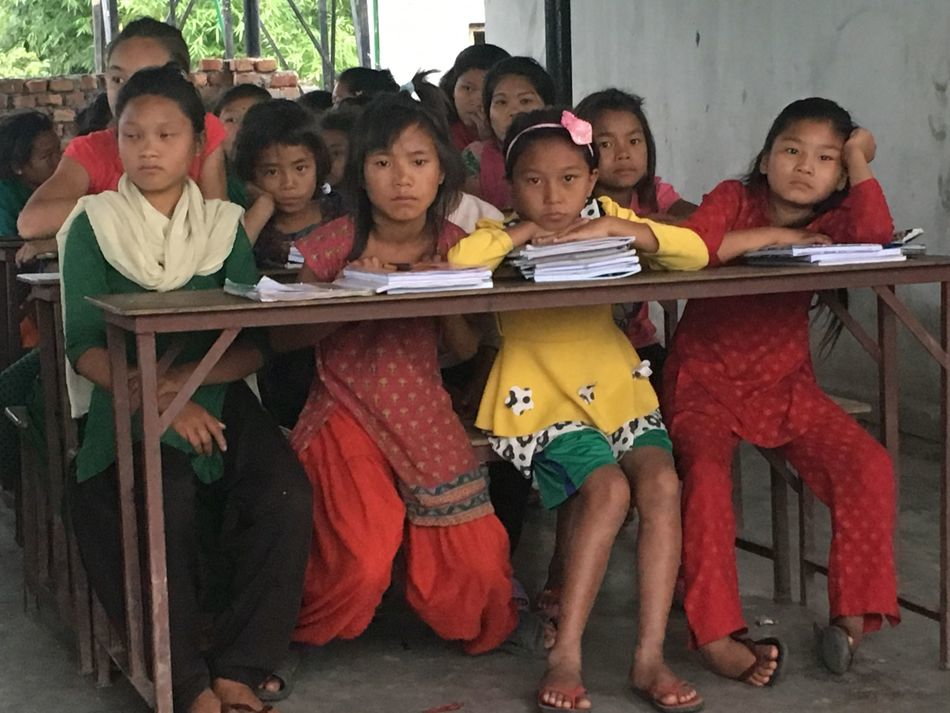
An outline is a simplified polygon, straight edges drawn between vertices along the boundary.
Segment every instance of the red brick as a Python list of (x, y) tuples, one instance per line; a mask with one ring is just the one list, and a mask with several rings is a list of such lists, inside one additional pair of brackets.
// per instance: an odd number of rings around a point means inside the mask
[(56, 92), (70, 92), (77, 88), (74, 80), (67, 78), (55, 78), (49, 81), (49, 86), (50, 90)]
[(26, 91), (32, 94), (39, 93), (47, 91), (48, 81), (45, 79), (32, 79), (26, 80), (25, 85)]
[(274, 72), (270, 78), (270, 87), (275, 88), (296, 87), (298, 83), (298, 79), (296, 73), (291, 71), (282, 71), (278, 72)]
[(200, 72), (195, 72), (192, 76), (192, 80), (194, 85), (199, 88), (208, 86), (208, 74), (202, 71), (198, 71)]
[(254, 84), (258, 86), (264, 86), (264, 79), (260, 74), (253, 72), (243, 72), (234, 75), (234, 85), (245, 84)]
[(75, 91), (63, 96), (64, 104), (76, 108), (82, 108), (91, 101), (92, 97), (91, 96), (88, 100), (85, 93), (81, 91)]
[(231, 61), (231, 65), (232, 71), (241, 73), (254, 71), (254, 61), (247, 58), (237, 58)]
[(75, 111), (69, 108), (55, 109), (52, 117), (54, 122), (71, 122), (75, 120)]
[(12, 79), (0, 82), (0, 92), (8, 94), (18, 94), (24, 91), (24, 81)]
[(19, 95), (14, 97), (13, 98), (13, 104), (14, 108), (34, 108), (37, 104), (35, 95)]
[(46, 94), (42, 94), (36, 95), (37, 103), (38, 105), (59, 106), (63, 106), (63, 96), (60, 94), (48, 93)]
[(288, 87), (280, 90), (281, 96), (288, 99), (297, 99), (301, 94), (299, 87)]
[(261, 59), (254, 62), (255, 71), (262, 73), (270, 73), (277, 70), (278, 64), (275, 59)]
[(206, 72), (223, 70), (225, 65), (224, 60), (215, 58), (204, 58), (199, 63), (199, 70)]
[(84, 75), (79, 78), (79, 88), (84, 91), (93, 91), (98, 89), (98, 80), (96, 76), (92, 75)]
[(209, 86), (225, 86), (230, 84), (229, 75), (224, 72), (212, 72), (207, 74)]

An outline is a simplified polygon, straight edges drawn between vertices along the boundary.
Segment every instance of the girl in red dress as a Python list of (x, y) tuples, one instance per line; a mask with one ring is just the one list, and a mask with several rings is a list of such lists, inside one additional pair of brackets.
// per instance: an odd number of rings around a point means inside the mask
[[(297, 327), (274, 331), (277, 348), (288, 349), (317, 341), (316, 379), (291, 441), (314, 487), (313, 542), (295, 640), (320, 645), (337, 638), (354, 638), (365, 630), (390, 583), (392, 561), (401, 546), (406, 554), (406, 594), (409, 605), (443, 638), (463, 641), (467, 653), (487, 652), (501, 644), (517, 625), (506, 532), (492, 511), (485, 480), (439, 376), (438, 344), (470, 357), (479, 341), (461, 316), (437, 318), (386, 319), (303, 329)], [(330, 223), (296, 243), (305, 259), (302, 280), (331, 281), (349, 262), (377, 266), (442, 258), (465, 233), (444, 218), (462, 182), (462, 171), (443, 124), (406, 94), (378, 96), (368, 105), (355, 130), (346, 178), (356, 199), (354, 215)]]
[[(779, 450), (811, 491), (830, 508), (833, 533), (829, 562), (830, 623), (820, 636), (820, 655), (826, 666), (839, 674), (847, 669), (863, 634), (880, 628), (884, 619), (899, 622), (892, 541), (895, 518), (893, 469), (887, 452), (819, 388), (814, 375), (809, 348), (808, 317), (812, 294), (796, 293), (689, 300), (664, 370), (663, 411), (673, 440), (679, 471), (684, 478), (683, 551), (686, 612), (694, 642), (713, 671), (755, 686), (774, 684), (784, 659), (784, 648), (776, 638), (754, 642), (739, 637), (746, 629), (740, 606), (734, 547), (735, 526), (731, 502), (731, 462), (740, 440)], [(819, 242), (888, 242), (894, 227), (884, 195), (868, 164), (875, 155), (875, 141), (868, 130), (856, 127), (846, 111), (828, 99), (812, 98), (793, 102), (777, 117), (746, 180), (721, 182), (685, 224), (699, 233), (709, 245), (711, 263), (727, 263), (747, 251), (768, 245)]]

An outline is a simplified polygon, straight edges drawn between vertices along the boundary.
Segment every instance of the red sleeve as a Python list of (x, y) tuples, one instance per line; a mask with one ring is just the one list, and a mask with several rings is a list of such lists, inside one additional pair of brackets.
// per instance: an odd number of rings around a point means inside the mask
[(727, 232), (735, 229), (747, 191), (740, 181), (731, 180), (720, 183), (709, 193), (705, 195), (698, 209), (682, 225), (696, 232), (706, 244), (709, 252), (709, 266), (720, 265), (717, 254)]
[(89, 186), (86, 193), (90, 195), (117, 189), (122, 170), (115, 133), (111, 128), (72, 139), (67, 146), (64, 155), (80, 164), (89, 176)]
[(349, 217), (343, 217), (319, 227), (304, 237), (296, 241), (295, 245), (303, 256), (305, 264), (314, 274), (317, 280), (323, 282), (332, 282), (339, 274), (348, 261), (348, 257), (354, 241), (354, 226)]
[(893, 220), (881, 186), (877, 180), (872, 178), (861, 182), (850, 189), (848, 195), (838, 207), (819, 216), (809, 227), (817, 232), (827, 235), (836, 243), (876, 243), (883, 244), (891, 242), (894, 230)]
[(226, 131), (221, 121), (212, 114), (208, 113), (205, 115), (204, 146), (201, 155), (196, 157), (189, 171), (189, 176), (196, 181), (199, 179), (204, 162), (215, 150), (221, 146), (226, 136)]

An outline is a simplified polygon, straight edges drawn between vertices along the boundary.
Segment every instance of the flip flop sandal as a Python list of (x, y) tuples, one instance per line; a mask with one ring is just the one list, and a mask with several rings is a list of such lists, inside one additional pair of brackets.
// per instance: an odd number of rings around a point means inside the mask
[[(262, 702), (269, 703), (283, 701), (292, 694), (296, 678), (296, 674), (301, 658), (301, 652), (291, 649), (283, 663), (268, 676), (264, 683), (254, 692)], [(273, 691), (265, 688), (266, 683), (275, 679), (281, 683), (279, 690)]]
[(835, 623), (823, 628), (815, 626), (818, 648), (819, 659), (829, 671), (837, 675), (841, 675), (847, 672), (853, 663), (854, 653), (853, 639), (844, 628)]
[(631, 687), (632, 694), (651, 705), (654, 709), (663, 713), (697, 713), (704, 709), (704, 701), (698, 693), (694, 699), (682, 703), (670, 704), (663, 703), (660, 699), (669, 693), (677, 694), (686, 684), (682, 682), (670, 690), (650, 689), (643, 689)]
[(538, 692), (537, 704), (540, 711), (544, 712), (551, 711), (575, 711), (582, 710), (586, 713), (593, 710), (593, 708), (582, 709), (576, 708), (577, 699), (587, 695), (587, 689), (582, 686), (578, 686), (570, 691), (562, 691), (552, 687), (544, 690), (551, 691), (563, 694), (567, 698), (572, 706), (568, 708), (553, 706), (543, 702), (542, 697), (542, 691)]
[(787, 655), (787, 647), (776, 637), (767, 637), (756, 640), (748, 638), (735, 639), (740, 643), (747, 647), (756, 658), (755, 662), (735, 679), (741, 682), (752, 685), (749, 680), (762, 664), (773, 660), (756, 650), (755, 646), (775, 646), (778, 652), (777, 658), (775, 659), (776, 667), (764, 687), (771, 687), (777, 684), (781, 676)]

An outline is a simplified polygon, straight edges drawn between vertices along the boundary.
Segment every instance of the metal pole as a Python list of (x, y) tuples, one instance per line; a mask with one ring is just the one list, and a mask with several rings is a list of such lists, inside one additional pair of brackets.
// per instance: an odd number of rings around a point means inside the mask
[(569, 105), (573, 105), (572, 68), (571, 26), (571, 0), (545, 0), (545, 13), (546, 65), (548, 71), (554, 79), (562, 102)]
[(103, 25), (106, 44), (110, 43), (114, 37), (118, 34), (119, 18), (116, 0), (106, 0), (102, 6)]
[(91, 8), (92, 12), (92, 24), (94, 43), (94, 66), (96, 73), (101, 73), (105, 71), (105, 56), (106, 42), (104, 34), (103, 15), (101, 0), (92, 0)]
[(330, 34), (328, 55), (329, 59), (329, 74), (323, 77), (324, 89), (332, 91), (336, 78), (335, 69), (336, 47), (336, 25), (338, 16), (337, 11), (338, 0), (330, 0), (331, 4), (330, 11)]
[(357, 49), (358, 59), (360, 66), (369, 67), (371, 63), (370, 58), (370, 48), (368, 14), (366, 0), (350, 0), (352, 17), (355, 35)]
[(234, 56), (233, 21), (231, 0), (221, 0), (222, 20), (223, 27), (225, 58), (231, 60)]
[[(329, 48), (329, 37), (328, 14), (327, 0), (318, 0), (317, 5), (317, 23), (319, 28), (321, 45), (325, 48)], [(321, 77), (323, 86), (327, 86), (327, 78), (331, 72), (332, 58), (325, 53), (321, 58)]]
[(168, 15), (166, 21), (169, 24), (173, 26), (178, 27), (177, 9), (178, 0), (169, 0), (168, 5)]
[(259, 0), (244, 0), (245, 51), (248, 57), (261, 57), (261, 40), (260, 23)]

